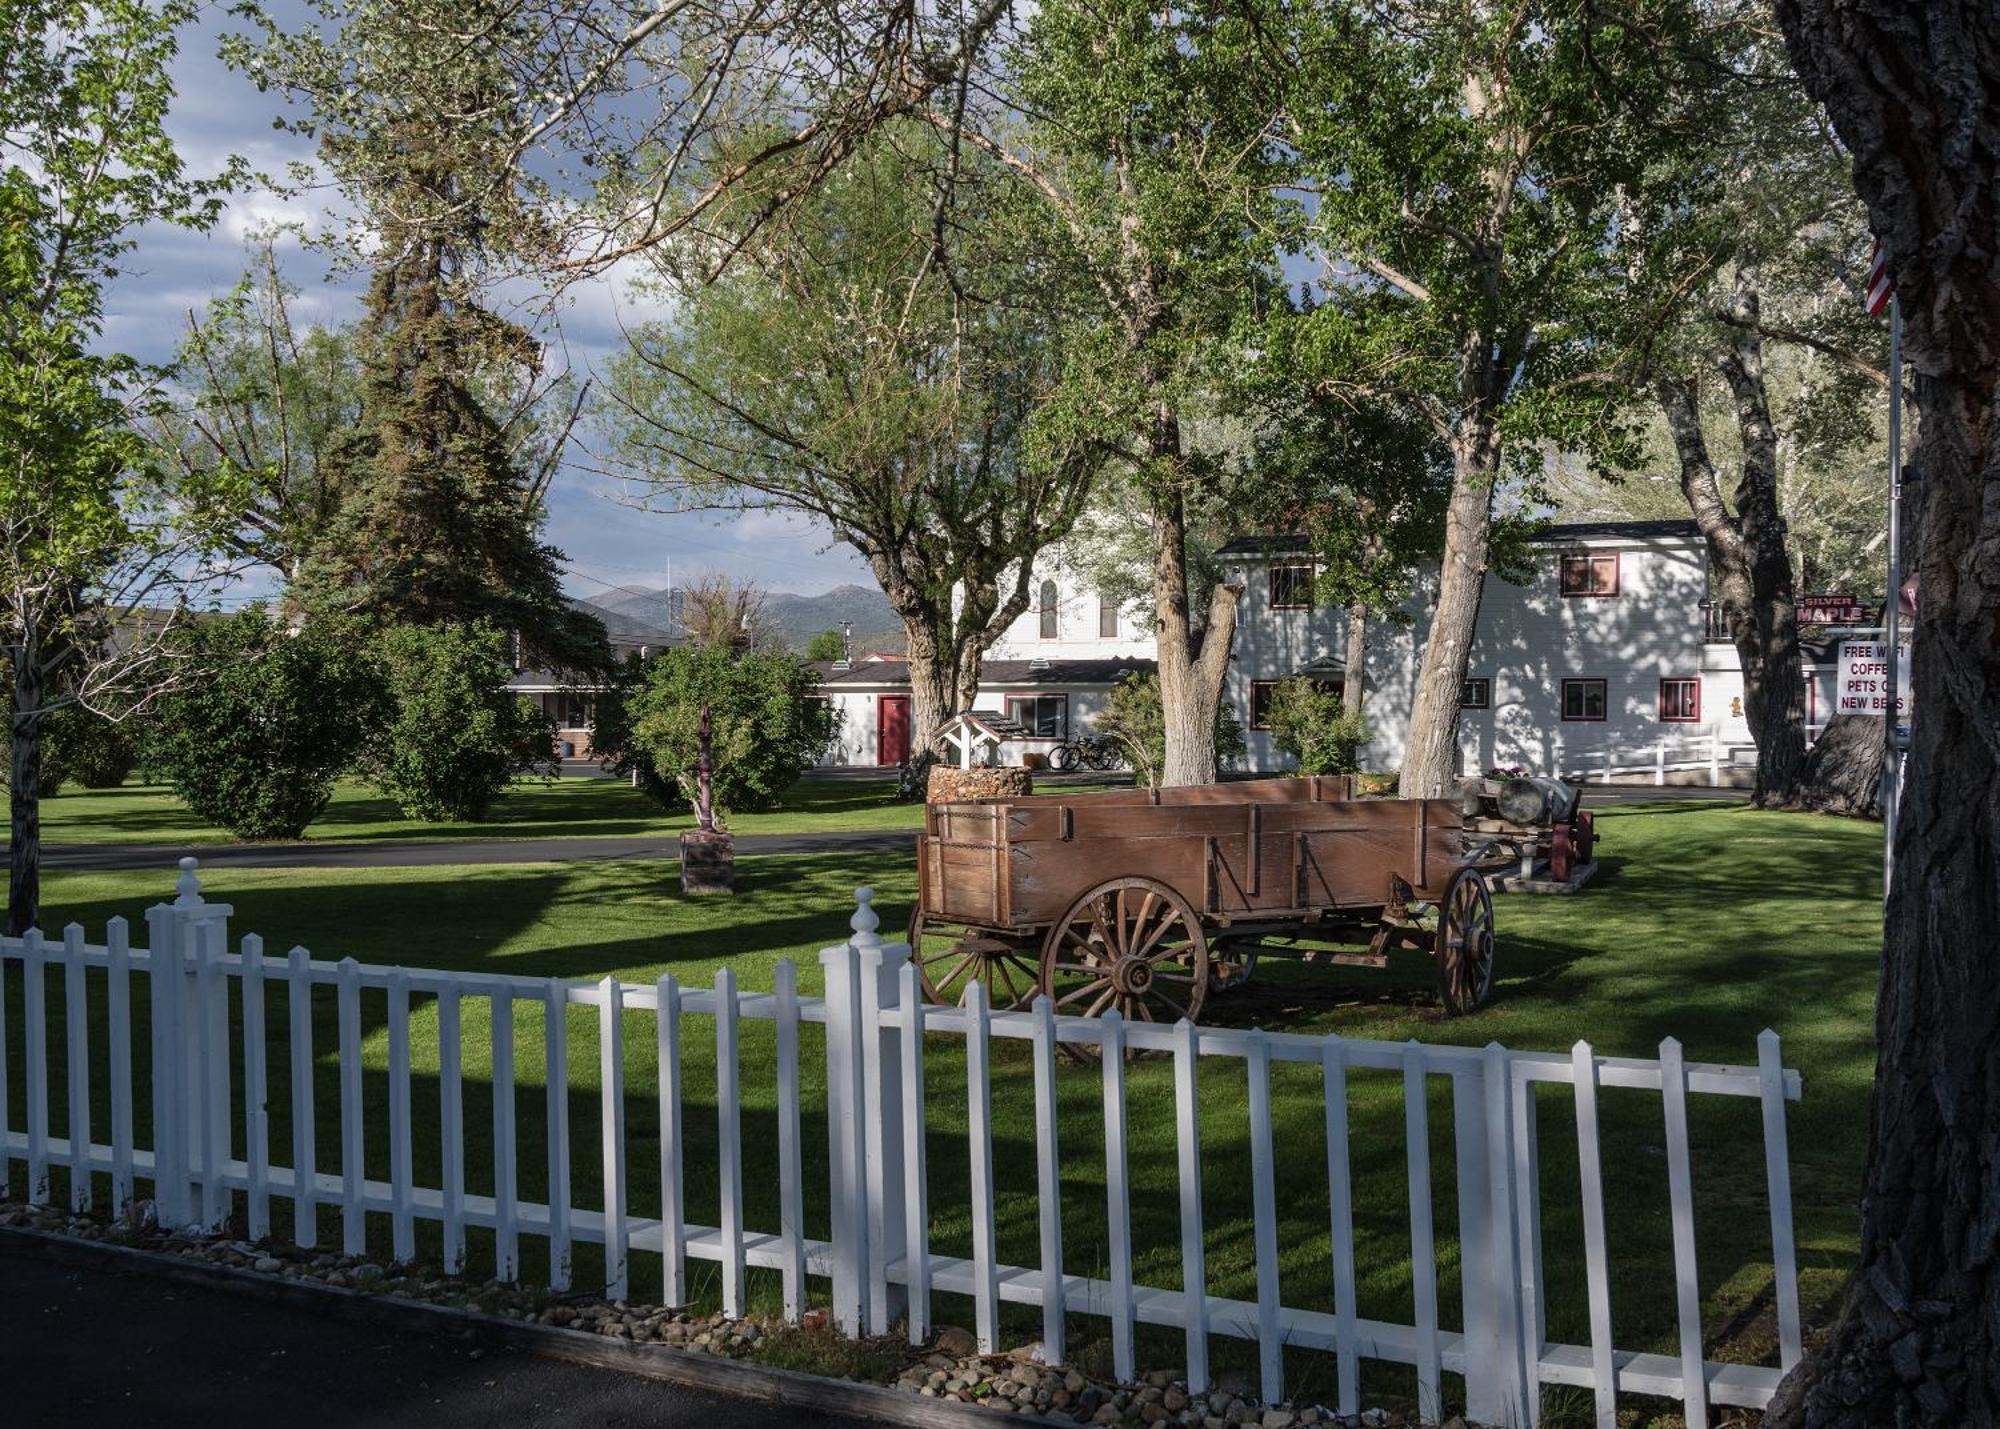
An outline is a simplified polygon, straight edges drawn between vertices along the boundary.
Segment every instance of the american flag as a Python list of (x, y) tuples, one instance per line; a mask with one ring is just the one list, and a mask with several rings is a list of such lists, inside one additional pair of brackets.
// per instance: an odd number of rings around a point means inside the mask
[(1894, 286), (1887, 267), (1886, 255), (1878, 239), (1873, 248), (1870, 269), (1864, 296), (1864, 306), (1870, 315), (1881, 315), (1887, 308), (1894, 293)]

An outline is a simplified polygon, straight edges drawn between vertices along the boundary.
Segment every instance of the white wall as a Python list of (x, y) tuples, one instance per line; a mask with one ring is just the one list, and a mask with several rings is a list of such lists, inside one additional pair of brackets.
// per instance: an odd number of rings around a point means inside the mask
[[(1066, 568), (1058, 552), (1045, 552), (1036, 559), (1030, 606), (987, 653), (991, 659), (1154, 658), (1155, 644), (1150, 632), (1141, 630), (1129, 610), (1121, 610), (1115, 637), (1100, 636), (1098, 593)], [(1043, 580), (1055, 581), (1057, 592), (1057, 637), (1051, 641), (1041, 638), (1038, 600)]]
[[(1532, 582), (1520, 587), (1494, 575), (1486, 584), (1467, 675), (1491, 681), (1490, 709), (1461, 712), (1461, 755), (1467, 769), (1509, 764), (1549, 772), (1608, 746), (1621, 751), (1684, 737), (1704, 739), (1720, 725), (1726, 741), (1744, 727), (1728, 717), (1729, 701), (1742, 693), (1733, 648), (1705, 646), (1702, 604), (1706, 591), (1704, 555), (1697, 539), (1657, 538), (1538, 544)], [(1344, 653), (1346, 616), (1339, 609), (1271, 610), (1264, 560), (1241, 562), (1246, 588), (1229, 692), (1248, 728), (1250, 680), (1278, 678)], [(1366, 709), (1374, 735), (1366, 759), (1371, 769), (1395, 769), (1402, 761), (1415, 677), (1435, 595), (1435, 578), (1424, 577), (1406, 606), (1407, 625), (1374, 619), (1369, 630)], [(1563, 597), (1558, 586), (1562, 552), (1586, 550), (1620, 554), (1619, 594), (1607, 597)], [(1561, 720), (1561, 682), (1566, 678), (1600, 678), (1606, 681), (1607, 718), (1600, 722)], [(1664, 677), (1696, 677), (1703, 681), (1700, 721), (1692, 725), (1659, 720), (1659, 680)], [(1279, 768), (1286, 762), (1264, 731), (1248, 731), (1249, 768)]]

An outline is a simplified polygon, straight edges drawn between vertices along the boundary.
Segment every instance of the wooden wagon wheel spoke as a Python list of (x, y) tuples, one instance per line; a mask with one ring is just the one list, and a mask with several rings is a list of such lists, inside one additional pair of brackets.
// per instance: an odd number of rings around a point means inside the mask
[[(1208, 943), (1194, 910), (1176, 890), (1156, 880), (1134, 876), (1115, 879), (1083, 892), (1051, 927), (1043, 944), (1039, 988), (1066, 1008), (1086, 1002), (1091, 1016), (1112, 1005), (1129, 1019), (1155, 1024), (1197, 1018), (1209, 978)], [(1098, 1055), (1091, 1048), (1070, 1047), (1066, 1054), (1085, 1059)], [(1078, 978), (1089, 979), (1080, 987), (1072, 986)]]
[(1438, 904), (1438, 924), (1434, 942), (1440, 997), (1448, 1012), (1458, 1016), (1473, 1011), (1485, 1003), (1491, 994), (1494, 962), (1492, 902), (1482, 874), (1473, 866), (1457, 869)]

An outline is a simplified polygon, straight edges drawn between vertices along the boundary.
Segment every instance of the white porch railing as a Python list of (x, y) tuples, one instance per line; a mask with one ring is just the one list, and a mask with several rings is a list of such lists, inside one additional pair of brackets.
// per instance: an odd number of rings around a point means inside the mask
[[(821, 951), (825, 997), (800, 997), (793, 965), (779, 963), (773, 993), (744, 993), (726, 968), (710, 990), (604, 980), (587, 983), (313, 961), (302, 948), (268, 961), (255, 934), (228, 952), (228, 906), (206, 902), (185, 859), (178, 899), (147, 911), (148, 948), (132, 948), (121, 919), (93, 946), (73, 924), (60, 940), (0, 939), (0, 1185), (24, 1162), (27, 1199), (46, 1204), (61, 1169), (72, 1208), (92, 1207), (102, 1186), (120, 1214), (146, 1181), (163, 1224), (216, 1229), (242, 1211), (252, 1238), (284, 1234), (271, 1202), (288, 1199), (293, 1243), (315, 1245), (319, 1207), (337, 1208), (344, 1252), (367, 1253), (371, 1216), (387, 1217), (391, 1256), (413, 1259), (416, 1221), (438, 1223), (447, 1271), (464, 1267), (468, 1227), (491, 1231), (499, 1277), (520, 1277), (522, 1236), (546, 1239), (552, 1287), (568, 1287), (576, 1243), (603, 1246), (605, 1295), (626, 1298), (633, 1255), (658, 1256), (666, 1303), (689, 1300), (688, 1260), (716, 1262), (725, 1314), (743, 1313), (747, 1266), (777, 1269), (787, 1317), (799, 1315), (813, 1279), (826, 1281), (835, 1322), (848, 1333), (884, 1333), (905, 1316), (912, 1343), (928, 1337), (935, 1293), (970, 1296), (981, 1350), (997, 1351), (1002, 1302), (1039, 1306), (1044, 1358), (1063, 1362), (1068, 1316), (1107, 1319), (1118, 1377), (1135, 1377), (1139, 1323), (1181, 1330), (1189, 1387), (1207, 1388), (1212, 1335), (1256, 1342), (1264, 1401), (1284, 1400), (1287, 1348), (1332, 1352), (1340, 1411), (1357, 1412), (1361, 1358), (1414, 1366), (1423, 1416), (1441, 1418), (1443, 1374), (1463, 1376), (1468, 1414), (1487, 1423), (1536, 1424), (1543, 1383), (1591, 1387), (1599, 1424), (1612, 1425), (1620, 1394), (1671, 1395), (1702, 1425), (1712, 1404), (1762, 1407), (1801, 1352), (1784, 1106), (1802, 1090), (1767, 1030), (1754, 1068), (1687, 1063), (1671, 1038), (1655, 1060), (1598, 1056), (1585, 1042), (1558, 1054), (1087, 1019), (989, 1009), (977, 984), (964, 1008), (926, 1006), (906, 946), (882, 944), (865, 888), (850, 942)], [(1691, 1093), (1759, 1101), (1779, 1332), (1778, 1366), (1706, 1361), (1701, 1331), (1687, 1106)], [(1634, 1353), (1615, 1348), (1597, 1094), (1606, 1086), (1659, 1092), (1672, 1216), (1679, 1354)], [(1356, 1069), (1402, 1077), (1414, 1317), (1406, 1324), (1359, 1315), (1347, 1077)], [(1285, 1177), (1324, 1174), (1329, 1189), (1332, 1303), (1281, 1302), (1272, 1067), (1286, 1062), (1316, 1067), (1326, 1130), (1324, 1170), (1287, 1159)], [(1209, 1294), (1202, 1198), (1203, 1068), (1242, 1062), (1247, 1075), (1256, 1300)], [(1180, 1284), (1138, 1285), (1128, 1155), (1127, 1049), (1165, 1053), (1173, 1066)], [(1535, 1086), (1570, 1086), (1581, 1175), (1589, 1344), (1548, 1343)], [(1057, 1127), (1058, 1049), (1066, 1044), (1099, 1049), (1101, 1087), (1109, 1252), (1104, 1279), (1078, 1274), (1065, 1256)], [(1016, 1267), (998, 1260), (991, 1101), (995, 1039), (1031, 1047), (1039, 1223), (1037, 1264)], [(968, 1101), (971, 1255), (946, 1256), (932, 1249), (926, 1052), (936, 1038), (963, 1043)], [(746, 1226), (739, 1030), (745, 1020), (774, 1023), (779, 1220), (774, 1230)], [(1462, 1304), (1456, 1329), (1441, 1323), (1428, 1104), (1432, 1077), (1450, 1079)], [(521, 1199), (513, 1041), (523, 1002), (544, 1024), (547, 1201)], [(461, 1010), (467, 998), (490, 1002), (492, 1195), (467, 1191)], [(413, 1167), (411, 1005), (432, 997), (438, 1031), (439, 1185), (419, 1185)], [(683, 1071), (690, 1015), (711, 1019), (716, 1073), (717, 1162), (690, 1166), (684, 1151)], [(361, 1014), (364, 996), (386, 1016), (389, 1177), (367, 1176)], [(569, 1125), (568, 1006), (595, 1008), (602, 1133), (581, 1149)], [(804, 1165), (799, 1028), (825, 1025), (827, 1165)], [(656, 1167), (628, 1159), (625, 1129), (627, 1060), (655, 1061), (661, 1133)], [(337, 1012), (338, 1107), (315, 1107), (314, 1009), (329, 994)], [(49, 978), (61, 979), (66, 1135), (51, 1129)], [(272, 1042), (290, 1087), (290, 1147), (272, 1147), (267, 1110)], [(570, 1155), (601, 1156), (601, 1205), (573, 1205)], [(807, 1175), (829, 1178), (829, 1236), (805, 1234)], [(714, 1177), (721, 1223), (688, 1223), (686, 1182)], [(151, 1028), (136, 1075), (133, 974), (145, 975)], [(91, 1123), (92, 1077), (108, 1077), (109, 1137)], [(339, 1156), (322, 1167), (315, 1118), (339, 1120)], [(17, 1104), (6, 1082), (10, 1040), (19, 1035), (25, 1084)], [(151, 1096), (151, 1147), (135, 1143), (134, 1097)], [(283, 989), (284, 1027), (264, 1025), (271, 984)], [(626, 1046), (633, 1013), (651, 1046)], [(635, 1184), (658, 1215), (634, 1213)]]
[(1741, 757), (1739, 742), (1725, 741), (1720, 731), (1704, 735), (1667, 736), (1646, 744), (1569, 752), (1562, 760), (1561, 777), (1610, 783), (1613, 777), (1651, 774), (1655, 786), (1665, 786), (1668, 772), (1706, 771), (1708, 786), (1720, 786), (1722, 771), (1755, 766), (1754, 747), (1748, 760)]

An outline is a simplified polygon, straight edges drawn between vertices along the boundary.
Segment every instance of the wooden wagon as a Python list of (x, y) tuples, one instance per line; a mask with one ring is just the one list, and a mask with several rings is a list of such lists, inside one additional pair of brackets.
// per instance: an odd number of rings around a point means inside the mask
[(927, 996), (955, 1004), (973, 978), (985, 984), (995, 1007), (1024, 1006), (1045, 992), (1063, 1015), (1098, 1015), (1114, 1008), (1127, 1018), (1166, 1022), (1198, 1018), (1206, 996), (1246, 980), (1261, 954), (1279, 953), (1349, 965), (1383, 967), (1393, 947), (1416, 947), (1435, 955), (1441, 1001), (1454, 1014), (1484, 1003), (1493, 980), (1492, 908), (1484, 877), (1464, 861), (1460, 805), (1456, 800), (1356, 799), (1346, 776), (1279, 778), (1158, 790), (1132, 789), (1019, 799), (999, 798), (929, 805), (919, 848), (919, 895), (909, 934)]

